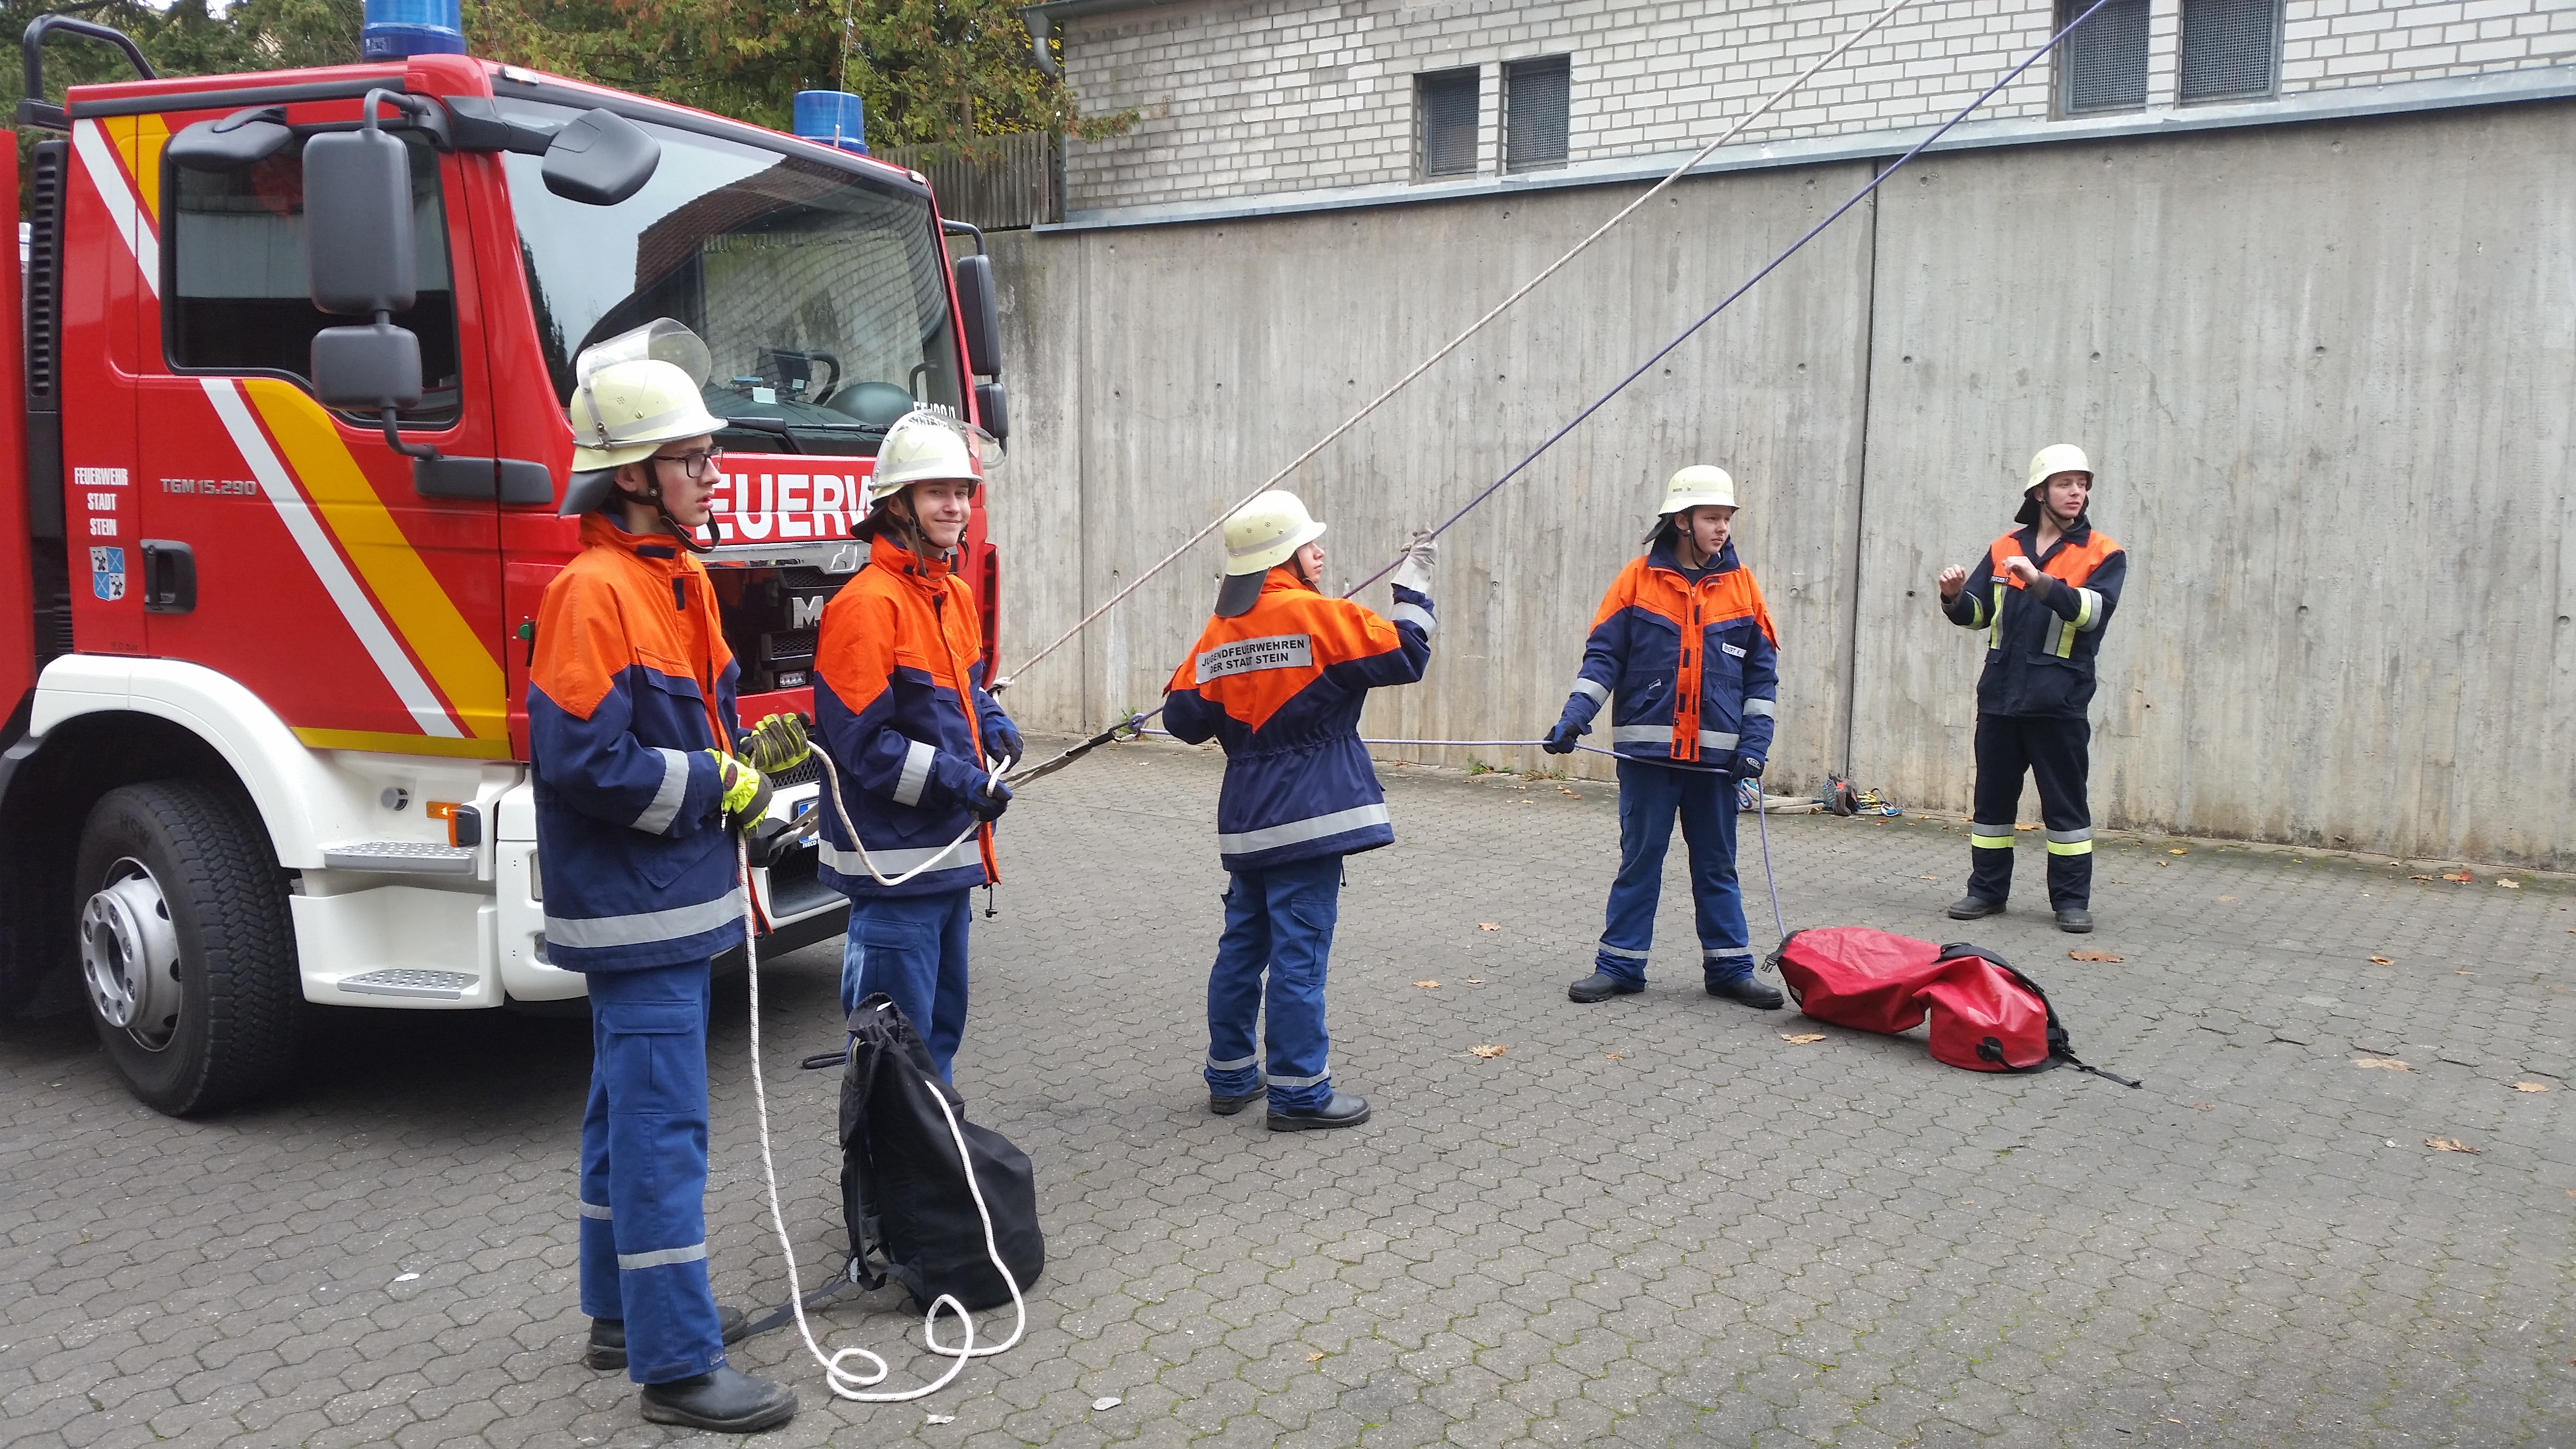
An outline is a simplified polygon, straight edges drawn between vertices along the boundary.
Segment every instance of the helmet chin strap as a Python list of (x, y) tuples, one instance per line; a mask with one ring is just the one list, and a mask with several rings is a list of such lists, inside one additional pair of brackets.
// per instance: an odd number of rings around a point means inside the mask
[(614, 496), (623, 501), (650, 506), (665, 529), (685, 548), (695, 554), (703, 555), (711, 553), (714, 545), (699, 538), (698, 531), (681, 524), (669, 511), (662, 497), (661, 489), (652, 459), (647, 458), (645, 470), (647, 477), (654, 480), (650, 494), (639, 495), (619, 486), (613, 488)]

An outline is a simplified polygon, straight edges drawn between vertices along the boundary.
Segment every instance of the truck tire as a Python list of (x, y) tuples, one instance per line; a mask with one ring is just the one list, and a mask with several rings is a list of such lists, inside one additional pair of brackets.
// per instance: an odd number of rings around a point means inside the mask
[(172, 1117), (200, 1115), (251, 1100), (278, 1086), (294, 1065), (303, 1001), (288, 902), (288, 881), (254, 812), (234, 794), (196, 780), (167, 780), (120, 787), (101, 798), (87, 819), (78, 849), (73, 900), (83, 994), (103, 1046), (118, 1075), (140, 1101)]

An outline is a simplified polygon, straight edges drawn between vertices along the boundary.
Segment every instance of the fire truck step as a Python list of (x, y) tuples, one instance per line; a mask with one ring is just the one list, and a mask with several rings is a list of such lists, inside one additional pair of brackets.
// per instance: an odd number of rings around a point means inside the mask
[(476, 849), (425, 842), (385, 841), (325, 846), (323, 854), (327, 868), (387, 873), (472, 874), (476, 868)]
[(357, 994), (458, 1000), (479, 983), (479, 978), (471, 974), (436, 970), (390, 968), (377, 970), (343, 979), (337, 983), (339, 991)]

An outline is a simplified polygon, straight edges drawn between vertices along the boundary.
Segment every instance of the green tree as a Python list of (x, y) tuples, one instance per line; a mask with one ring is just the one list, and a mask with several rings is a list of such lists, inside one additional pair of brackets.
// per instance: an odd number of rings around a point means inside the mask
[(467, 0), (467, 28), (479, 53), (784, 129), (790, 124), (793, 93), (803, 89), (847, 89), (863, 96), (871, 145), (937, 144), (972, 151), (978, 137), (1046, 129), (1094, 139), (1126, 131), (1137, 113), (1085, 116), (1067, 84), (1035, 69), (1026, 30), (1008, 0)]

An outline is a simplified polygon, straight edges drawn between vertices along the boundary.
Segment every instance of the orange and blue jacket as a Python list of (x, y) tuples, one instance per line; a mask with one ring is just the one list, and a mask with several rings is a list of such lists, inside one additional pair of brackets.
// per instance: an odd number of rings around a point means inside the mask
[(703, 565), (672, 541), (627, 533), (594, 512), (580, 526), (584, 548), (549, 584), (541, 600), (527, 699), (547, 960), (568, 970), (607, 971), (703, 962), (741, 940), (743, 905), (728, 833), (719, 819), (720, 771), (707, 750), (736, 748), (740, 738), (735, 699), (738, 674)]
[[(813, 690), (821, 742), (840, 773), (843, 803), (868, 852), (864, 860), (826, 803), (820, 835), (820, 879), (847, 896), (920, 895), (968, 888), (994, 881), (989, 823), (960, 842), (973, 818), (964, 801), (990, 777), (983, 744), (993, 722), (1007, 719), (984, 685), (981, 629), (971, 592), (943, 560), (925, 559), (879, 534), (863, 571), (841, 588), (821, 616)], [(884, 887), (869, 873), (869, 861), (886, 878), (928, 866), (900, 887)]]
[(1163, 716), (1173, 736), (1193, 744), (1217, 738), (1229, 758), (1218, 807), (1218, 846), (1228, 871), (1247, 871), (1383, 847), (1395, 840), (1389, 813), (1357, 725), (1368, 689), (1417, 682), (1428, 665), (1436, 622), (1428, 595), (1397, 586), (1391, 621), (1349, 600), (1322, 596), (1284, 565), (1271, 570), (1253, 607), (1238, 618), (1213, 617), (1168, 686)]
[(1611, 749), (1624, 758), (1713, 769), (1765, 763), (1774, 737), (1777, 684), (1776, 632), (1757, 584), (1729, 544), (1695, 583), (1683, 573), (1667, 538), (1627, 566), (1604, 594), (1563, 717), (1585, 732), (1602, 704), (1612, 703)]
[[(2096, 661), (2104, 628), (2117, 606), (2126, 571), (2125, 550), (2082, 518), (2043, 556), (2036, 552), (2036, 524), (1998, 537), (1972, 569), (1958, 597), (1943, 604), (1944, 613), (1957, 625), (1987, 630), (1988, 652), (1978, 688), (1979, 712), (1998, 716), (2084, 718), (2096, 686)], [(2024, 587), (2005, 570), (2007, 559), (2029, 556), (2043, 575), (2035, 587)]]

